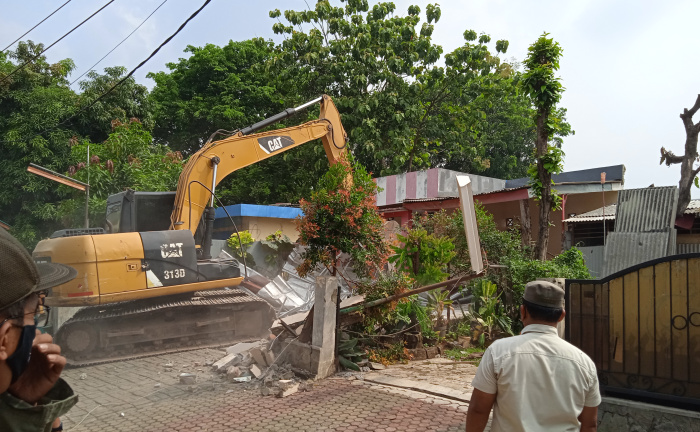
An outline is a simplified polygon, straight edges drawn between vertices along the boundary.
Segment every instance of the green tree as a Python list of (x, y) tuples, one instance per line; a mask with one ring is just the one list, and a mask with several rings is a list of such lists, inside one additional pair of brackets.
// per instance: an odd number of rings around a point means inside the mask
[(564, 89), (555, 73), (559, 68), (559, 62), (562, 52), (561, 46), (545, 33), (533, 44), (528, 49), (529, 53), (525, 63), (526, 71), (523, 77), (522, 84), (537, 110), (536, 115), (536, 164), (532, 165), (528, 171), (531, 181), (531, 186), (536, 199), (539, 203), (539, 231), (534, 253), (535, 257), (543, 261), (546, 259), (549, 237), (550, 213), (560, 207), (561, 199), (552, 188), (552, 175), (561, 172), (563, 168), (563, 152), (559, 146), (549, 144), (557, 132), (570, 133), (570, 127), (562, 129), (561, 125), (561, 113), (557, 116), (556, 105), (560, 100)]
[(276, 86), (259, 66), (270, 58), (273, 43), (258, 38), (241, 42), (232, 41), (222, 47), (211, 44), (201, 47), (188, 46), (184, 51), (192, 55), (175, 63), (167, 63), (168, 72), (149, 73), (148, 77), (156, 81), (150, 97), (153, 104), (155, 120), (154, 137), (157, 142), (169, 145), (172, 149), (180, 151), (187, 155), (194, 153), (203, 145), (212, 133), (220, 129), (230, 131), (250, 125), (286, 108)]
[(11, 225), (13, 234), (27, 246), (32, 247), (39, 239), (58, 227), (55, 206), (45, 204), (58, 202), (66, 192), (49, 181), (29, 173), (25, 170), (32, 162), (60, 172), (65, 170), (70, 153), (70, 143), (76, 133), (70, 126), (60, 124), (73, 113), (76, 102), (76, 95), (69, 87), (67, 77), (74, 68), (73, 61), (66, 59), (50, 65), (43, 55), (13, 76), (7, 76), (16, 66), (29, 60), (43, 50), (43, 45), (30, 42), (19, 42), (16, 50), (8, 54), (0, 53), (0, 148), (3, 156), (0, 165), (0, 177), (2, 181), (0, 189), (0, 219)]
[[(453, 168), (483, 174), (490, 166), (490, 159), (501, 155), (488, 149), (504, 139), (491, 136), (491, 131), (480, 125), (487, 121), (484, 108), (492, 106), (492, 98), (516, 95), (518, 90), (508, 81), (513, 79), (512, 69), (487, 49), (491, 38), (471, 31), (464, 32), (466, 44), (445, 57), (446, 68), (436, 66), (443, 53), (442, 48), (432, 42), (432, 32), (441, 15), (439, 5), (426, 5), (425, 21), (421, 22), (419, 6), (409, 6), (406, 16), (397, 15), (394, 3), (379, 2), (371, 7), (366, 0), (348, 0), (343, 7), (333, 6), (330, 1), (320, 0), (311, 11), (270, 11), (270, 16), (279, 20), (272, 29), (285, 37), (268, 64), (270, 70), (298, 94), (309, 97), (324, 93), (332, 95), (342, 115), (354, 154), (368, 170), (379, 176), (449, 164)], [(494, 163), (502, 171), (502, 166), (527, 165), (528, 157), (519, 156), (526, 151), (507, 156), (506, 164)], [(523, 105), (501, 118), (501, 122), (522, 115)], [(495, 43), (495, 52), (505, 52), (508, 44), (505, 40)], [(518, 141), (526, 149), (531, 148), (532, 139)], [(510, 138), (526, 135), (531, 125), (525, 125), (523, 133), (516, 133)], [(519, 118), (511, 127), (522, 128), (522, 122)]]
[[(264, 67), (273, 50), (273, 44), (260, 38), (239, 42), (232, 41), (222, 47), (209, 44), (201, 48), (189, 46), (185, 51), (191, 53), (190, 57), (167, 65), (170, 71), (149, 74), (156, 84), (150, 96), (155, 112), (155, 140), (187, 155), (197, 150), (217, 130), (231, 131), (247, 126), (307, 100), (289, 93), (288, 84), (281, 84), (275, 75), (267, 72)], [(262, 204), (297, 201), (309, 192), (329, 166), (321, 146), (310, 143), (287, 152), (279, 157), (271, 158), (235, 172), (222, 181), (218, 188), (218, 193), (224, 202), (244, 202)], [(287, 125), (302, 123), (306, 117), (300, 115), (287, 120)], [(286, 124), (276, 124), (272, 128), (283, 128)], [(212, 139), (225, 138), (225, 133)]]
[[(148, 131), (154, 128), (154, 121), (147, 88), (139, 84), (131, 77), (126, 80), (85, 112), (79, 115), (75, 121), (76, 128), (81, 136), (89, 137), (93, 142), (100, 142), (106, 139), (112, 131), (110, 123), (114, 120), (124, 123), (133, 118), (138, 119)], [(124, 77), (127, 70), (123, 66), (105, 67), (103, 75), (91, 70), (87, 75), (87, 79), (80, 82), (80, 87), (82, 91), (78, 97), (78, 103), (82, 106), (89, 103), (105, 93)]]
[[(175, 190), (183, 165), (183, 159), (180, 152), (173, 152), (165, 145), (153, 144), (151, 135), (138, 120), (134, 119), (125, 124), (116, 120), (112, 122), (113, 131), (103, 143), (91, 143), (86, 140), (71, 147), (70, 165), (67, 174), (80, 181), (90, 183), (90, 214), (91, 226), (100, 226), (104, 220), (106, 200), (109, 195), (123, 191), (129, 188), (139, 191), (171, 191)], [(82, 226), (84, 195), (75, 193), (72, 198), (64, 200), (57, 204), (59, 218), (64, 226)], [(90, 164), (86, 163), (89, 146)]]
[(301, 200), (300, 205), (303, 215), (298, 221), (299, 242), (307, 247), (302, 256), (302, 262), (297, 268), (299, 275), (303, 277), (320, 265), (326, 266), (336, 276), (338, 255), (343, 252), (350, 255), (355, 273), (361, 277), (368, 277), (381, 270), (386, 261), (388, 253), (387, 245), (383, 237), (383, 219), (379, 216), (374, 200), (377, 190), (377, 186), (365, 169), (348, 154), (335, 163), (322, 178), (308, 200)]

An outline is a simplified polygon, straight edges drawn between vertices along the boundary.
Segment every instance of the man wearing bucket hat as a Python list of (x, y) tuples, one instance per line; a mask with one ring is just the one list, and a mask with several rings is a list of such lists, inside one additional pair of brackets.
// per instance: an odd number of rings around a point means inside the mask
[(597, 408), (601, 401), (596, 370), (593, 361), (579, 349), (558, 337), (556, 324), (564, 318), (564, 290), (553, 283), (542, 281), (534, 281), (526, 285), (520, 312), (524, 327), (520, 335), (495, 341), (485, 352), (472, 383), (474, 389), (468, 410), (466, 432), (483, 431), (488, 421), (490, 411), (493, 406), (492, 432), (510, 431), (595, 431), (597, 427)]
[(41, 309), (47, 319), (49, 308), (41, 305), (41, 293), (52, 287), (65, 283), (76, 277), (76, 270), (68, 266), (52, 263), (35, 263), (21, 244), (4, 229), (0, 229), (0, 431), (51, 431), (53, 422), (77, 403), (77, 397), (60, 375), (66, 363), (66, 359), (60, 355), (60, 349), (48, 334), (37, 334), (35, 319)]

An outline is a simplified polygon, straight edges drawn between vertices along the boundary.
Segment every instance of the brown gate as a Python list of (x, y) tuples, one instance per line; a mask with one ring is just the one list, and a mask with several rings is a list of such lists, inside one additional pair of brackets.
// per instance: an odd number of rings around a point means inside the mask
[(589, 355), (596, 364), (602, 389), (609, 394), (625, 394), (660, 400), (671, 400), (700, 406), (700, 253), (671, 256), (644, 263), (624, 270), (600, 280), (566, 280), (566, 339)]

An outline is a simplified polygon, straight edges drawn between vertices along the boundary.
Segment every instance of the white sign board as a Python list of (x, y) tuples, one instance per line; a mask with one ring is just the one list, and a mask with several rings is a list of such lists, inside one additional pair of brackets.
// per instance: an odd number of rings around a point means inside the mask
[(484, 270), (479, 236), (476, 219), (471, 182), (469, 176), (456, 176), (459, 192), (460, 206), (463, 215), (464, 227), (468, 245), (472, 270), (476, 273), (480, 273)]

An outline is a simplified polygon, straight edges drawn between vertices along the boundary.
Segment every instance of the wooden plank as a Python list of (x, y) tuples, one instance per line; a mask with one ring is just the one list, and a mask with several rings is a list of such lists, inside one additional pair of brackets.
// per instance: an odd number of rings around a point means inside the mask
[(598, 342), (595, 337), (594, 295), (594, 290), (595, 284), (586, 284), (582, 286), (581, 308), (582, 324), (582, 333), (581, 348), (589, 357), (593, 358), (595, 354), (596, 346)]
[(639, 277), (638, 272), (633, 272), (623, 276), (624, 284), (624, 347), (624, 372), (635, 375), (639, 373), (639, 292), (638, 281)]
[(655, 368), (656, 366), (656, 376), (669, 379), (671, 378), (671, 305), (670, 278), (670, 263), (667, 262), (654, 265), (655, 303), (655, 329), (656, 351)]
[(700, 258), (688, 259), (688, 280), (689, 284), (688, 289), (689, 293), (688, 300), (688, 309), (691, 315), (691, 324), (688, 328), (688, 338), (690, 342), (689, 361), (689, 382), (700, 383)]
[(678, 327), (682, 328), (681, 330), (673, 328), (672, 333), (672, 348), (673, 378), (678, 380), (687, 381), (689, 376), (688, 365), (688, 354), (689, 352), (687, 328), (683, 323), (687, 322), (688, 312), (688, 290), (687, 259), (679, 259), (671, 262), (671, 311), (673, 317), (679, 316), (676, 322)]
[(571, 310), (570, 327), (570, 343), (577, 347), (581, 348), (581, 318), (580, 298), (582, 286), (578, 283), (572, 283), (570, 286), (570, 295), (569, 302)]
[(612, 352), (611, 357), (611, 361), (609, 370), (613, 372), (623, 372), (624, 350), (624, 315), (623, 306), (624, 302), (623, 283), (623, 276), (609, 281), (609, 288), (610, 292), (609, 297), (610, 329), (610, 341)]
[(639, 269), (639, 310), (640, 314), (639, 319), (640, 375), (654, 376), (655, 347), (654, 322), (654, 316), (655, 312), (654, 307), (654, 270), (652, 266)]
[(606, 371), (610, 369), (611, 357), (610, 321), (609, 302), (609, 283), (604, 283), (601, 288), (602, 316), (602, 322), (603, 326), (602, 331), (603, 337), (601, 345), (603, 357), (602, 358), (602, 368)]

